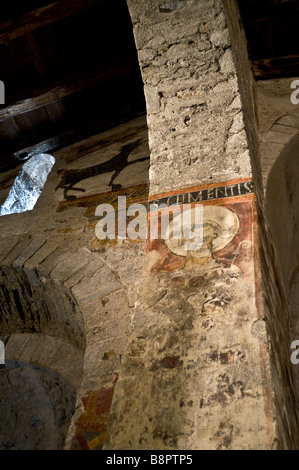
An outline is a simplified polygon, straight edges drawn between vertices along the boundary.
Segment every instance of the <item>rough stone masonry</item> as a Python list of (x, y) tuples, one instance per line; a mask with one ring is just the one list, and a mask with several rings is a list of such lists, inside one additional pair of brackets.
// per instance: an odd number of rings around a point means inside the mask
[[(205, 253), (180, 258), (163, 243), (151, 242), (147, 244), (146, 265), (136, 293), (131, 336), (121, 366), (120, 377), (115, 391), (104, 449), (272, 449), (276, 443), (275, 412), (272, 402), (272, 383), (267, 339), (262, 304), (259, 300), (260, 284), (259, 277), (256, 198), (253, 194), (233, 195), (227, 199), (212, 199), (202, 202), (208, 218), (204, 229)], [(208, 191), (215, 195), (215, 189), (252, 181), (252, 167), (250, 154), (254, 125), (246, 133), (244, 121), (253, 108), (250, 94), (244, 107), (242, 98), (245, 88), (238, 78), (227, 19), (222, 0), (191, 0), (168, 2), (157, 0), (151, 2), (129, 0), (129, 4), (145, 91), (151, 156), (150, 175), (150, 199), (155, 200), (197, 191)], [(217, 247), (217, 241), (223, 232), (234, 234), (232, 240), (229, 236)], [(233, 2), (225, 2), (231, 9)]]
[[(20, 377), (26, 376), (29, 384), (26, 391), (28, 415), (33, 407), (29, 387), (38, 385), (36, 400), (47, 405), (41, 421), (33, 427), (23, 414), (27, 438), (2, 424), (5, 436), (0, 441), (1, 447), (13, 447), (17, 441), (28, 448), (54, 446), (69, 449), (153, 449), (160, 450), (297, 448), (297, 426), (292, 413), (293, 391), (287, 363), (288, 339), (285, 334), (287, 319), (274, 265), (275, 251), (268, 239), (267, 225), (261, 223), (264, 207), (261, 168), (265, 169), (264, 181), (277, 180), (270, 167), (273, 163), (265, 150), (260, 164), (257, 113), (244, 36), (235, 0), (128, 0), (143, 81), (147, 107), (146, 124), (144, 116), (54, 153), (56, 162), (34, 211), (0, 217), (0, 340), (5, 342), (7, 360), (12, 361), (8, 370), (1, 369), (0, 387), (9, 403), (6, 416), (16, 415), (23, 400), (14, 405), (9, 383), (18, 391)], [(160, 239), (133, 243), (127, 240), (102, 244), (95, 236), (95, 209), (101, 202), (116, 203), (118, 195), (126, 195), (130, 201), (144, 204), (155, 201), (179, 206), (202, 204), (204, 217), (203, 246), (197, 251), (184, 253), (178, 245)], [(16, 174), (1, 175), (0, 201), (4, 201)], [(265, 271), (271, 281), (262, 297), (262, 275)], [(290, 120), (277, 115), (280, 127), (290, 125)], [(291, 137), (296, 134), (296, 122), (291, 121)], [(271, 349), (276, 355), (271, 374)], [(119, 162), (119, 169), (108, 165), (111, 160)], [(268, 201), (269, 213), (276, 217), (275, 210)], [(274, 245), (280, 241), (279, 234), (273, 233)], [(127, 164), (119, 161), (119, 155), (125, 155)], [(49, 386), (56, 382), (50, 394)]]

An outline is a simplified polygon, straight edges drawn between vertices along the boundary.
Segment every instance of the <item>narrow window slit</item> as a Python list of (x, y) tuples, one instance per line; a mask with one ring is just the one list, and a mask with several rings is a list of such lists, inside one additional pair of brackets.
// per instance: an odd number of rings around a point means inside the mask
[(6, 200), (0, 209), (0, 216), (17, 213), (20, 213), (32, 210), (35, 206), (41, 194), (50, 172), (55, 162), (55, 158), (51, 155), (41, 153), (43, 154), (37, 154), (28, 159), (22, 168), (22, 169), (16, 178)]

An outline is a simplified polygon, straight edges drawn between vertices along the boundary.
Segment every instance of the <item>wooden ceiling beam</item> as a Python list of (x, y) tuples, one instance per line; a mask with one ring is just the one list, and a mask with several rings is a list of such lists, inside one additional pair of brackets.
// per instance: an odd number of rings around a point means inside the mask
[(92, 7), (97, 4), (101, 4), (102, 0), (60, 0), (43, 7), (37, 9), (24, 14), (21, 18), (8, 20), (0, 24), (0, 44), (7, 43), (18, 37), (25, 35), (40, 27), (52, 24), (58, 21), (79, 13)]
[(252, 67), (253, 73), (256, 79), (268, 79), (272, 78), (293, 77), (299, 77), (299, 54), (293, 54), (293, 55), (271, 58), (256, 60), (252, 61)]
[(68, 79), (66, 79), (62, 82), (57, 82), (48, 87), (44, 90), (39, 91), (35, 96), (15, 103), (2, 108), (0, 106), (0, 122), (10, 119), (24, 113), (32, 111), (43, 106), (45, 106), (74, 94), (110, 80), (120, 78), (136, 70), (136, 63), (133, 59), (133, 57), (128, 57), (124, 65), (116, 65), (106, 69), (95, 67), (80, 74), (75, 75)]

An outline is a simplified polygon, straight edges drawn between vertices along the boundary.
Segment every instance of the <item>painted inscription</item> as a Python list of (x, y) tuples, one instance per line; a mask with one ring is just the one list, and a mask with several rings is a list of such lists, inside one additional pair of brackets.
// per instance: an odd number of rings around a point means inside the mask
[(174, 205), (189, 204), (215, 200), (220, 199), (224, 199), (241, 196), (245, 196), (254, 193), (254, 183), (251, 181), (247, 181), (245, 182), (237, 183), (229, 185), (225, 185), (218, 187), (213, 187), (181, 194), (172, 195), (164, 197), (151, 201), (152, 204), (165, 204), (169, 206)]

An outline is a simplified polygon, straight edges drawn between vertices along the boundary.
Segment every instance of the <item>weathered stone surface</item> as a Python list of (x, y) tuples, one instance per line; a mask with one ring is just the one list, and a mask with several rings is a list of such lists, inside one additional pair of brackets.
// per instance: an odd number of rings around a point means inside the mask
[[(65, 282), (66, 287), (71, 288), (75, 287), (76, 286), (82, 281), (88, 282), (88, 278), (89, 279), (98, 271), (103, 267), (103, 263), (99, 257), (96, 257), (92, 255), (88, 255), (90, 256), (86, 256), (89, 258), (89, 262), (78, 270), (78, 271), (71, 275)], [(85, 254), (84, 257), (85, 259)]]
[(56, 242), (51, 241), (47, 241), (44, 245), (42, 245), (38, 251), (25, 262), (24, 266), (29, 269), (32, 269), (36, 267), (44, 261), (51, 254), (56, 250), (58, 246)]
[[(290, 364), (288, 322), (292, 317), (286, 304), (287, 293), (299, 257), (286, 254), (290, 245), (297, 254), (297, 179), (295, 169), (278, 161), (281, 156), (297, 155), (298, 113), (290, 103), (288, 80), (253, 84), (245, 39), (235, 0), (195, 0), (161, 1), (129, 0), (130, 8), (147, 104), (147, 115), (56, 152), (56, 164), (35, 209), (30, 213), (0, 217), (0, 337), (5, 341), (10, 359), (31, 362), (30, 372), (45, 404), (43, 418), (51, 435), (50, 446), (62, 447), (63, 439), (58, 440), (52, 401), (59, 410), (70, 393), (63, 388), (39, 386), (47, 372), (35, 373), (36, 369), (49, 368), (77, 387), (77, 404), (66, 413), (69, 418), (74, 411), (66, 448), (147, 449), (250, 449), (297, 448), (298, 417), (292, 408), (296, 402), (293, 370)], [(203, 246), (191, 254), (177, 253), (168, 241), (155, 240), (145, 246), (143, 241), (112, 240), (103, 242), (95, 238), (96, 206), (105, 202), (116, 208), (118, 195), (126, 195), (130, 201), (147, 204), (149, 175), (151, 196), (165, 195), (166, 199), (180, 189), (182, 194), (192, 186), (210, 195), (203, 203), (206, 215), (221, 207), (228, 215), (220, 220), (207, 217)], [(40, 441), (36, 441), (36, 424), (29, 420), (19, 426), (33, 431), (31, 446), (44, 448), (45, 435), (37, 425)], [(217, 241), (226, 230), (232, 212), (238, 221), (232, 237), (217, 249)], [(18, 436), (13, 445), (4, 435), (3, 442), (8, 447), (28, 445)], [(259, 210), (261, 257), (258, 262), (257, 215)], [(31, 417), (33, 395), (23, 407)], [(266, 190), (267, 219), (264, 227), (263, 197)], [(215, 187), (222, 188), (225, 199), (215, 197)], [(0, 192), (0, 201), (7, 195), (6, 182)], [(265, 303), (262, 298), (261, 271), (264, 278)], [(150, 163), (147, 138), (146, 119), (149, 127)], [(252, 174), (254, 179), (259, 205), (253, 193)], [(240, 184), (247, 185), (246, 194), (241, 192)], [(9, 406), (7, 420), (15, 409)], [(3, 393), (12, 396), (5, 384)], [(93, 423), (97, 431), (91, 438)]]
[(83, 280), (72, 289), (73, 294), (76, 298), (80, 299), (82, 305), (83, 305), (95, 299), (99, 299), (115, 292), (122, 288), (121, 284), (116, 278), (112, 271), (108, 267), (104, 267), (98, 271), (91, 277)]
[(26, 248), (16, 260), (14, 261), (13, 266), (16, 267), (21, 267), (45, 244), (46, 240), (44, 239), (33, 239)]
[(76, 395), (75, 389), (61, 377), (49, 370), (21, 362), (9, 361), (5, 369), (0, 371), (0, 401), (1, 405), (0, 444), (1, 450), (63, 450), (69, 424), (74, 410)]
[(129, 314), (129, 307), (128, 302), (126, 298), (126, 292), (125, 290), (119, 291), (113, 294), (91, 302), (86, 304), (82, 308), (82, 312), (85, 318), (85, 322), (90, 326), (96, 326), (109, 321), (115, 321), (120, 318), (127, 317)]
[(16, 238), (3, 238), (5, 237), (1, 238), (1, 244), (0, 249), (1, 257), (1, 261), (8, 255), (17, 244), (19, 240)]
[(244, 152), (248, 147), (245, 134), (239, 135), (234, 145), (226, 145), (228, 129), (235, 134), (239, 134), (240, 130), (230, 125), (236, 117), (236, 113), (230, 105), (238, 97), (239, 91), (235, 80), (235, 90), (223, 87), (216, 100), (214, 89), (237, 77), (226, 21), (221, 2), (201, 1), (181, 4), (180, 9), (175, 9), (169, 14), (162, 13), (162, 2), (156, 1), (150, 7), (144, 3), (142, 10), (139, 3), (132, 0), (128, 2), (133, 21), (138, 54), (144, 81), (147, 105), (151, 159), (150, 178), (152, 194), (174, 188), (250, 175), (251, 169), (248, 154), (240, 160), (240, 147)]
[(285, 79), (279, 80), (269, 80), (264, 83), (258, 83), (257, 88), (259, 107), (260, 147), (263, 176), (263, 188), (265, 193), (270, 173), (277, 160), (291, 140), (298, 132), (299, 128), (299, 111), (296, 106), (291, 103), (291, 89), (290, 87), (292, 80)]
[(0, 315), (1, 321), (1, 335), (16, 333), (27, 333), (34, 332), (43, 333), (47, 335), (65, 339), (80, 347), (84, 346), (84, 327), (82, 317), (77, 305), (69, 292), (62, 286), (56, 284), (49, 279), (45, 280), (43, 276), (34, 278), (34, 286), (31, 281), (27, 276), (24, 271), (6, 268), (7, 270), (1, 272), (1, 287), (0, 291), (1, 309)]
[(83, 351), (76, 348), (68, 342), (59, 340), (59, 339), (42, 334), (30, 333), (25, 334), (17, 334), (11, 335), (5, 349), (6, 359), (22, 360), (54, 371), (63, 377), (76, 388), (80, 386), (82, 378), (84, 353)]
[(85, 362), (83, 379), (81, 387), (82, 390), (89, 390), (96, 389), (104, 384), (107, 380), (107, 375), (111, 375), (120, 370), (121, 357), (125, 350), (128, 343), (128, 332), (124, 330), (120, 336), (114, 336), (104, 341), (99, 340), (89, 344), (88, 345), (85, 352)]
[(51, 278), (61, 282), (65, 282), (71, 278), (75, 275), (90, 262), (90, 254), (85, 250), (81, 250), (81, 251), (73, 253), (66, 251), (64, 256), (60, 261), (59, 259), (59, 264), (55, 267), (51, 273)]
[[(115, 205), (118, 193), (112, 193), (108, 183), (115, 171), (101, 174), (101, 164), (121, 153), (123, 147), (130, 146), (126, 163), (115, 180), (115, 184), (127, 188), (121, 194), (126, 195), (131, 203), (147, 202), (149, 154), (145, 116), (70, 147), (57, 152), (55, 169), (50, 174), (43, 193), (33, 211), (1, 217), (1, 239), (0, 304), (0, 338), (6, 342), (6, 359), (30, 362), (33, 367), (46, 368), (62, 377), (75, 387), (78, 397), (67, 446), (71, 447), (72, 435), (76, 428), (74, 424), (84, 407), (82, 399), (94, 388), (100, 388), (113, 381), (120, 369), (121, 357), (126, 347), (131, 326), (130, 310), (127, 295), (128, 290), (139, 278), (144, 259), (143, 241), (133, 244), (129, 242), (107, 245), (95, 242), (95, 226), (99, 219), (95, 214), (96, 207), (105, 201), (109, 190), (108, 201)], [(98, 166), (99, 173), (96, 177), (83, 179), (78, 186), (84, 189), (84, 197), (77, 200), (63, 200), (63, 193), (60, 187), (55, 191), (61, 182), (61, 171), (79, 169)], [(39, 429), (40, 441), (28, 441), (28, 447), (44, 448), (43, 432)], [(50, 433), (55, 433), (51, 414), (44, 415)], [(63, 405), (64, 390), (62, 394), (55, 396), (58, 408)], [(62, 441), (56, 442), (51, 436), (53, 448), (63, 446)], [(105, 420), (107, 421), (110, 407), (106, 402)], [(24, 445), (15, 435), (15, 447)], [(67, 432), (69, 421), (64, 430), (62, 422), (60, 431)], [(20, 426), (26, 430), (27, 424), (22, 422)], [(70, 195), (82, 195), (70, 190)], [(28, 426), (32, 425), (29, 415)], [(35, 436), (34, 425), (32, 431)]]
[(14, 249), (8, 253), (6, 257), (1, 261), (1, 264), (5, 266), (9, 266), (14, 263), (16, 259), (20, 256), (25, 249), (26, 249), (30, 242), (30, 238), (25, 238), (21, 240), (20, 239), (16, 246), (14, 246)]
[[(230, 209), (237, 212), (240, 223), (238, 233), (232, 242), (212, 257), (200, 258), (199, 254), (191, 252), (181, 267), (177, 267), (165, 253), (165, 245), (161, 242), (152, 243), (149, 253), (154, 249), (159, 257), (165, 257), (164, 268), (156, 269), (152, 262), (147, 268), (136, 292), (130, 342), (122, 359), (120, 379), (116, 387), (104, 448), (141, 449), (226, 449), (271, 448), (275, 433), (271, 423), (273, 410), (264, 411), (264, 400), (269, 400), (269, 369), (262, 370), (255, 365), (260, 361), (260, 342), (264, 345), (267, 339), (265, 330), (260, 330), (257, 336), (252, 325), (257, 324), (260, 313), (256, 309), (253, 261), (252, 215), (253, 203), (245, 198), (243, 202), (233, 203), (233, 197), (229, 204)], [(124, 390), (130, 390), (124, 400)], [(226, 417), (223, 421), (219, 421), (219, 415)], [(248, 437), (253, 431), (248, 448)], [(208, 415), (209, 425), (205, 425)], [(255, 409), (253, 420), (251, 413)], [(262, 361), (270, 359), (265, 356)]]

